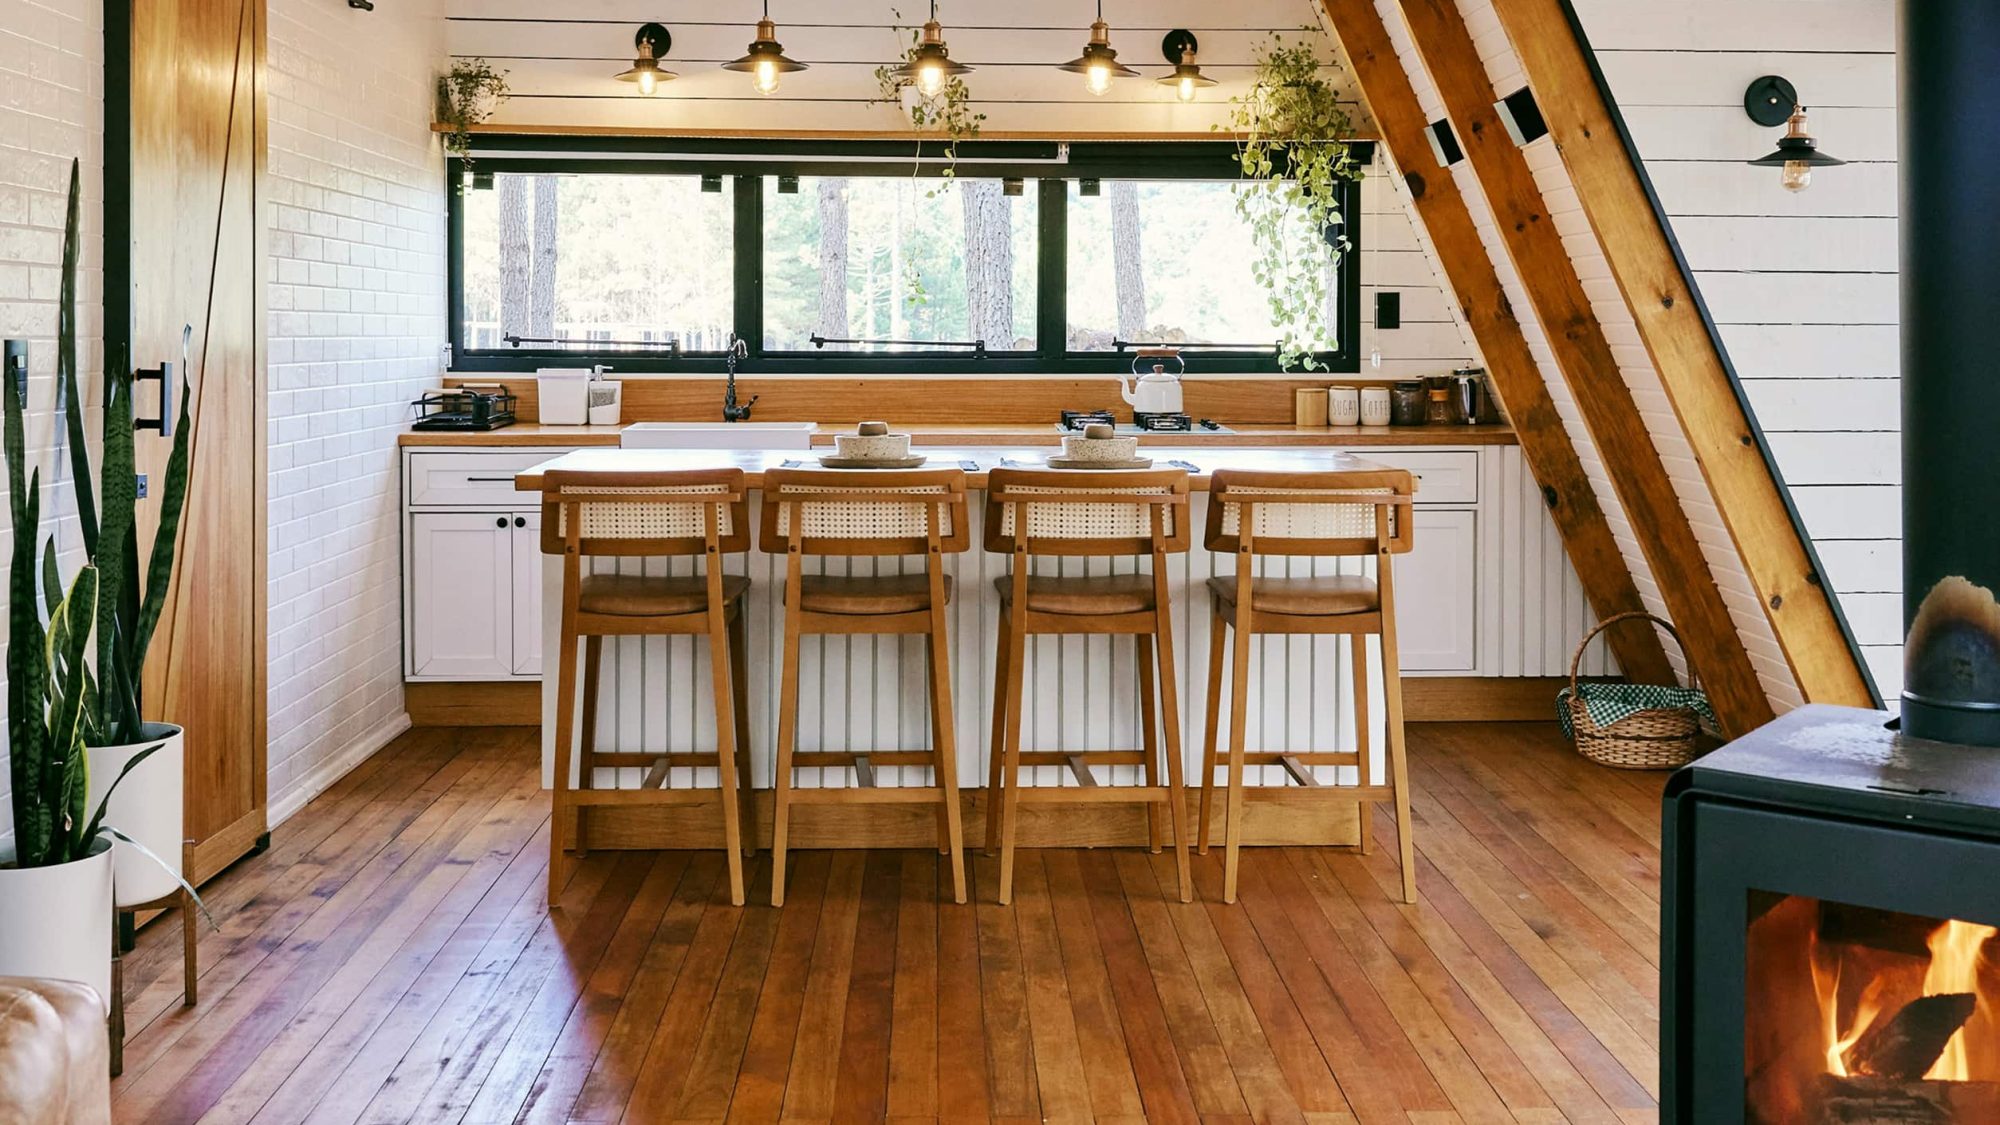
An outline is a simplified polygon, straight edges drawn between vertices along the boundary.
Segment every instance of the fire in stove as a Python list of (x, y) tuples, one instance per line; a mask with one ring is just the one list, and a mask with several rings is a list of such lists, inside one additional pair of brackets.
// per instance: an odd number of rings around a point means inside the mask
[(1745, 1027), (1746, 1121), (1768, 1123), (1963, 1123), (2000, 1121), (2000, 949), (1991, 942), (2000, 929), (1972, 921), (1930, 918), (1803, 897), (1755, 894), (1747, 945)]

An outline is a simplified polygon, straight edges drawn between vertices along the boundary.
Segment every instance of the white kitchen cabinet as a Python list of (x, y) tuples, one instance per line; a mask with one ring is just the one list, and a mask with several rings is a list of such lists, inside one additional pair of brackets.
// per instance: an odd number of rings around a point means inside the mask
[(1394, 591), (1400, 661), (1404, 672), (1477, 672), (1478, 568), (1477, 510), (1431, 510), (1420, 505), (1413, 510), (1414, 546), (1410, 552), (1396, 558)]
[(511, 604), (512, 628), (512, 675), (538, 678), (542, 674), (543, 644), (542, 637), (543, 559), (540, 548), (541, 512), (519, 513), (512, 517), (511, 546), (512, 593)]
[(405, 608), (409, 634), (409, 675), (433, 679), (482, 679), (514, 675), (517, 651), (514, 627), (517, 583), (513, 561), (514, 516), (490, 512), (415, 512), (408, 518), (411, 598)]

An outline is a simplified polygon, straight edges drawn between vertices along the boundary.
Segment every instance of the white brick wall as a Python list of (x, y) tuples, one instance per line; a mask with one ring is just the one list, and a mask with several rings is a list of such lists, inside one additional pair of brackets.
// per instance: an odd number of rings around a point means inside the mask
[(432, 84), (443, 54), (442, 25), (426, 2), (382, 4), (371, 14), (323, 0), (269, 0), (270, 157), (269, 789), (273, 824), (285, 817), (408, 724), (401, 686), (398, 487), (395, 444), (410, 399), (437, 379), (445, 337), (445, 202), (441, 153), (431, 133)]
[[(78, 285), (80, 338), (93, 342), (80, 351), (87, 387), (94, 387), (101, 374), (102, 272), (101, 190), (102, 178), (102, 25), (100, 0), (8, 0), (0, 5), (0, 336), (31, 340), (30, 413), (26, 430), (29, 464), (42, 467), (44, 525), (70, 511), (67, 465), (55, 465), (55, 343), (65, 196), (71, 158), (81, 159), (82, 231)], [(67, 574), (80, 563), (80, 541), (72, 525), (55, 529)], [(0, 768), (0, 836), (11, 838), (10, 776)], [(0, 515), (0, 572), (12, 546), (8, 521)], [(5, 763), (5, 743), (0, 741), (0, 765)]]

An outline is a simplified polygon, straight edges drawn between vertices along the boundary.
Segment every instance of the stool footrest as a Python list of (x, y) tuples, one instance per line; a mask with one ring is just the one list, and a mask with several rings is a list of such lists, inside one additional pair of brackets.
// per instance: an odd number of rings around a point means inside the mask
[(724, 790), (717, 788), (668, 789), (664, 788), (633, 788), (629, 789), (571, 789), (562, 791), (567, 803), (573, 807), (603, 806), (662, 805), (680, 805), (712, 802), (731, 798)]
[(1076, 751), (1054, 750), (1024, 750), (1020, 751), (1020, 763), (1023, 767), (1034, 766), (1070, 766), (1076, 760), (1091, 765), (1142, 765), (1148, 760), (1144, 750), (1123, 750), (1113, 749)]
[(1169, 788), (1162, 786), (1094, 786), (1017, 786), (1016, 790), (1022, 803), (1166, 803), (1171, 799)]
[(788, 790), (787, 799), (791, 804), (907, 803), (938, 804), (944, 799), (942, 788), (933, 786), (893, 786), (879, 787), (854, 786), (848, 787), (792, 788)]
[[(1322, 796), (1367, 802), (1388, 801), (1393, 799), (1394, 793), (1392, 786), (1382, 785), (1363, 786), (1322, 783), (1312, 788), (1312, 793)], [(1299, 786), (1289, 785), (1245, 785), (1242, 790), (1245, 800), (1270, 799), (1285, 799), (1299, 792)]]

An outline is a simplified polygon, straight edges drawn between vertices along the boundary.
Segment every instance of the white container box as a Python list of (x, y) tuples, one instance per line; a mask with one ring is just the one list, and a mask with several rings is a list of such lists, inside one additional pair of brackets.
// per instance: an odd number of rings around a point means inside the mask
[(590, 384), (590, 370), (584, 369), (541, 368), (537, 372), (538, 417), (542, 425), (582, 425), (588, 422), (588, 388)]

